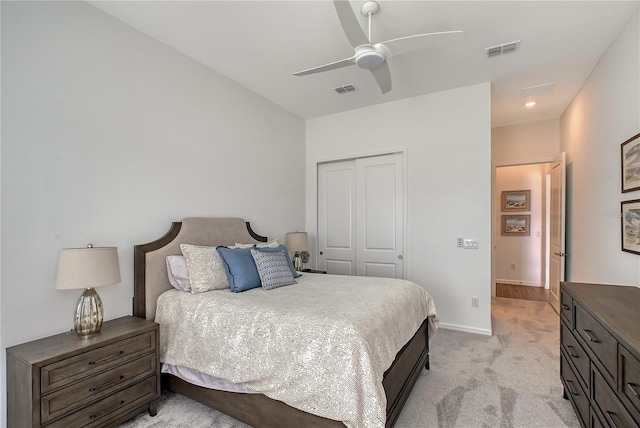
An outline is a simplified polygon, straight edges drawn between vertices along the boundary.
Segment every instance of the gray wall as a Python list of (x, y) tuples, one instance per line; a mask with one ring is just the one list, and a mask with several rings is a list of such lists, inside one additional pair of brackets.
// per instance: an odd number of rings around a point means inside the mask
[(133, 290), (133, 245), (155, 240), (167, 231), (171, 222), (187, 216), (239, 216), (251, 221), (256, 232), (281, 239), (287, 231), (304, 230), (304, 121), (207, 68), (83, 2), (2, 2), (2, 117), (1, 320), (2, 366), (0, 427), (6, 422), (5, 347), (72, 328), (72, 314), (81, 290), (55, 290), (55, 278), (60, 248), (93, 245), (118, 246), (123, 283), (99, 288), (107, 320), (131, 313)]

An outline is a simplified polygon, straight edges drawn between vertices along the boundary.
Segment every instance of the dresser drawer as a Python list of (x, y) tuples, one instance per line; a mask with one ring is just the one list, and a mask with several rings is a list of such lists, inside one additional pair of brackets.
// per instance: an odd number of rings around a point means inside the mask
[(126, 385), (152, 375), (156, 372), (156, 354), (149, 354), (72, 385), (68, 387), (42, 397), (41, 402), (41, 422), (45, 423), (58, 417), (65, 413), (73, 411), (91, 402), (110, 394)]
[(620, 389), (625, 397), (628, 399), (631, 404), (630, 411), (640, 425), (640, 362), (623, 347), (621, 345), (620, 350), (620, 363), (621, 367), (620, 372)]
[(612, 384), (615, 384), (615, 379), (617, 364), (617, 342), (603, 327), (578, 304), (575, 307), (575, 329), (590, 349), (597, 360), (599, 360), (605, 370), (604, 374)]
[(572, 369), (563, 351), (561, 354), (561, 377), (567, 394), (581, 420), (583, 426), (588, 426), (587, 423), (590, 417), (590, 411), (589, 396), (585, 394), (580, 383), (572, 370)]
[(606, 423), (613, 427), (636, 427), (638, 425), (631, 416), (617, 397), (615, 393), (606, 382), (598, 369), (592, 367), (592, 389), (593, 399), (596, 405), (599, 409)]
[(573, 328), (573, 298), (569, 294), (565, 292), (561, 292), (561, 300), (560, 304), (561, 316), (569, 326), (571, 328)]
[(63, 418), (53, 422), (46, 427), (50, 428), (89, 427), (96, 427), (105, 426), (126, 412), (136, 408), (156, 396), (156, 377), (152, 376), (127, 388), (112, 395), (110, 395), (82, 409)]
[(46, 393), (86, 377), (92, 376), (144, 353), (154, 350), (156, 346), (154, 332), (148, 332), (141, 335), (128, 338), (118, 342), (45, 366), (41, 368), (41, 392)]
[(562, 348), (566, 353), (568, 360), (572, 362), (576, 368), (586, 389), (587, 395), (590, 387), (590, 363), (589, 358), (586, 352), (578, 342), (569, 329), (564, 323), (561, 323), (561, 338)]

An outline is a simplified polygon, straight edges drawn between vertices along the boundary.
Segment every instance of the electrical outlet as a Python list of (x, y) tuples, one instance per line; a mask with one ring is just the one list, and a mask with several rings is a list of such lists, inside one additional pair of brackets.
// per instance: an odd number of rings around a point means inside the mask
[(478, 308), (479, 306), (479, 298), (477, 297), (472, 297), (471, 302), (471, 306), (475, 308)]
[(462, 237), (457, 237), (457, 247), (463, 247), (464, 243), (463, 245), (464, 238)]
[(479, 249), (479, 240), (469, 239), (464, 239), (464, 248), (467, 249)]

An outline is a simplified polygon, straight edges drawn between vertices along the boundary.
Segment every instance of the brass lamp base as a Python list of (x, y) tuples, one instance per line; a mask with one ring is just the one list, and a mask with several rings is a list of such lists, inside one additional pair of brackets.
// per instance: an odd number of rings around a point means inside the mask
[(102, 302), (100, 297), (94, 288), (87, 288), (83, 293), (78, 300), (74, 318), (74, 325), (76, 332), (79, 336), (87, 336), (99, 333), (103, 322), (103, 315), (104, 315)]

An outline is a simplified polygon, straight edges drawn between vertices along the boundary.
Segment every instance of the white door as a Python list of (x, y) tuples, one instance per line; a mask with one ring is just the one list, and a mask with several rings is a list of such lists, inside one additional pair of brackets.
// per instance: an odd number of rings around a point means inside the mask
[(354, 210), (355, 206), (355, 160), (318, 165), (318, 245), (319, 249), (318, 260), (320, 269), (325, 270), (329, 273), (344, 275), (356, 275), (355, 226)]
[(549, 302), (558, 313), (560, 313), (560, 282), (564, 281), (565, 271), (565, 258), (567, 255), (565, 252), (565, 184), (566, 180), (565, 176), (566, 160), (564, 151), (553, 163), (551, 173), (551, 177), (550, 220), (550, 252), (549, 273), (550, 283)]
[(364, 276), (403, 278), (403, 195), (402, 156), (398, 154), (358, 159), (356, 163), (356, 269), (357, 275)]
[(403, 215), (404, 203), (402, 161), (402, 154), (392, 154), (318, 165), (318, 256), (319, 268), (331, 274), (356, 275), (403, 278), (404, 273), (403, 250)]

